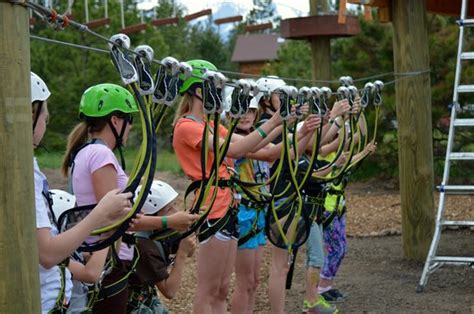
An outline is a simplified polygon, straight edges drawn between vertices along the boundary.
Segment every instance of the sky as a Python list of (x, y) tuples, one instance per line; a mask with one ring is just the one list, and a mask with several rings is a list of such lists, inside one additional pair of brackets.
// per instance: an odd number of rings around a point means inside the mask
[[(221, 6), (232, 6), (238, 9), (238, 14), (245, 16), (248, 11), (252, 8), (253, 2), (252, 0), (227, 1), (223, 0), (174, 0), (187, 8), (189, 13), (193, 13), (205, 9), (211, 8), (214, 12), (218, 11)], [(291, 1), (277, 0), (272, 1), (276, 6), (278, 12), (283, 19), (288, 18), (307, 15), (309, 11), (309, 0), (293, 0)], [(146, 9), (149, 9), (158, 3), (158, 0), (142, 0), (143, 4), (139, 5)]]

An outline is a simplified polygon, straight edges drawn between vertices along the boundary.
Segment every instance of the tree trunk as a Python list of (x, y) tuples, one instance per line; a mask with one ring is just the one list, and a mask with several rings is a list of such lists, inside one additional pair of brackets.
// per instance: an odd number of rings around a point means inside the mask
[[(398, 130), (399, 156), (400, 188), (402, 219), (402, 227), (403, 249), (405, 257), (421, 261), (425, 259), (431, 242), (434, 226), (433, 172), (432, 127), (431, 92), (430, 79), (429, 73), (412, 77), (406, 77), (396, 83), (396, 95)], [(394, 32), (394, 64), (396, 73), (426, 70), (430, 68), (426, 12), (425, 1), (411, 0), (393, 0), (392, 5), (392, 12)]]

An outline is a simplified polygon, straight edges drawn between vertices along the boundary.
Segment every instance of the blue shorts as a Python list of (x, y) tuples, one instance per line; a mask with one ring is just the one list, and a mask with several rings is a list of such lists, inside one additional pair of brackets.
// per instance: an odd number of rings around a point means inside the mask
[(307, 258), (306, 267), (322, 268), (324, 266), (324, 262), (325, 254), (324, 256), (323, 237), (323, 230), (322, 225), (318, 225), (317, 223), (313, 223), (311, 227), (309, 236), (307, 242), (307, 251), (306, 249)]
[(237, 215), (238, 219), (238, 223), (240, 228), (240, 237), (243, 237), (251, 231), (256, 218), (258, 211), (258, 216), (256, 224), (257, 229), (261, 231), (258, 233), (243, 244), (238, 247), (240, 249), (255, 249), (259, 246), (262, 246), (266, 244), (265, 231), (265, 210), (257, 210), (252, 208), (248, 208), (241, 204)]

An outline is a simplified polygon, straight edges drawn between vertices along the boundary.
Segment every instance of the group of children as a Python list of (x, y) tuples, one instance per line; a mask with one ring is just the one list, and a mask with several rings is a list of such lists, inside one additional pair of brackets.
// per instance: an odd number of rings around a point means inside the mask
[[(71, 131), (61, 171), (69, 179), (69, 193), (49, 190), (47, 180), (34, 159), (37, 235), (39, 254), (42, 313), (168, 313), (157, 297), (157, 289), (167, 298), (173, 298), (178, 290), (187, 258), (192, 257), (198, 240), (197, 283), (193, 305), (194, 313), (226, 313), (231, 274), (235, 271), (236, 284), (231, 303), (231, 313), (253, 313), (266, 237), (268, 202), (265, 196), (277, 193), (282, 195), (276, 202), (283, 202), (288, 195), (277, 186), (265, 184), (281, 169), (277, 167), (285, 141), (282, 137), (283, 121), (279, 113), (280, 105), (279, 89), (286, 83), (274, 76), (257, 80), (258, 93), (251, 99), (247, 113), (240, 119), (216, 172), (220, 183), (232, 182), (237, 173), (240, 181), (248, 183), (247, 188), (233, 184), (223, 184), (211, 189), (203, 205), (210, 212), (196, 233), (179, 241), (153, 240), (154, 231), (168, 228), (184, 232), (201, 217), (177, 209), (175, 203), (178, 193), (165, 182), (155, 180), (139, 215), (133, 218), (125, 235), (112, 246), (92, 253), (77, 252), (82, 243), (90, 240), (91, 232), (117, 221), (131, 210), (133, 193), (122, 193), (129, 179), (112, 151), (126, 144), (138, 108), (134, 98), (127, 89), (113, 84), (101, 84), (90, 87), (82, 96), (79, 108), (81, 122)], [(303, 309), (309, 313), (337, 313), (335, 306), (327, 303), (340, 301), (346, 296), (333, 287), (333, 281), (346, 251), (344, 190), (346, 179), (332, 184), (328, 190), (315, 178), (302, 187), (305, 211), (320, 213), (311, 217), (311, 227), (307, 242), (307, 290)], [(195, 182), (203, 179), (202, 146), (208, 147), (205, 178), (211, 177), (211, 170), (221, 152), (214, 152), (214, 139), (224, 146), (229, 129), (220, 124), (218, 130), (203, 137), (206, 124), (203, 106), (203, 71), (218, 71), (213, 64), (204, 60), (190, 60), (194, 75), (184, 80), (179, 91), (182, 96), (173, 121), (173, 148), (186, 177)], [(309, 161), (316, 130), (321, 129), (321, 143), (317, 161), (311, 171), (319, 178), (330, 177), (349, 161), (361, 159), (375, 150), (375, 144), (371, 143), (355, 155), (337, 154), (341, 137), (347, 137), (347, 128), (342, 127), (351, 114), (357, 114), (361, 106), (351, 105), (345, 99), (337, 102), (322, 120), (318, 114), (308, 114), (308, 105), (300, 109), (306, 120), (294, 128), (299, 154), (292, 151), (292, 158), (300, 163)], [(288, 250), (273, 246), (269, 285), (270, 312), (284, 313), (286, 283), (289, 266)], [(47, 100), (50, 95), (49, 89), (40, 77), (31, 73), (31, 86), (33, 125), (33, 146), (37, 147), (43, 138), (49, 116)], [(97, 204), (94, 209), (73, 227), (62, 232), (58, 217), (66, 207)], [(325, 197), (321, 200), (323, 189)]]

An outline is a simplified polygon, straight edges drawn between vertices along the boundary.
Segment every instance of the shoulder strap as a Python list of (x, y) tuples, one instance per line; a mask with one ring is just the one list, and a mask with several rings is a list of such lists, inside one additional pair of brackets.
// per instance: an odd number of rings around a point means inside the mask
[(68, 192), (72, 194), (74, 194), (73, 190), (72, 177), (75, 164), (74, 163), (76, 157), (79, 152), (86, 147), (91, 144), (101, 144), (106, 146), (105, 142), (100, 139), (94, 138), (84, 143), (71, 153), (71, 159), (69, 167), (68, 186)]

